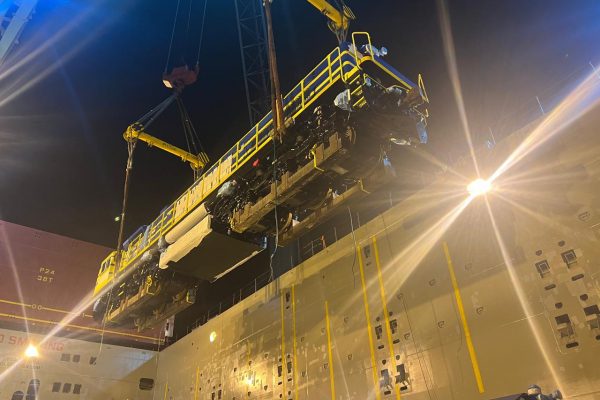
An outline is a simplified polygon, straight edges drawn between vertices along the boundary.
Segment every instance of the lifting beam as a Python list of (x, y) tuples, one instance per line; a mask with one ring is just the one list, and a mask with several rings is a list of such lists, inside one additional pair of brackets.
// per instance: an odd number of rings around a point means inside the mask
[(124, 139), (129, 142), (137, 140), (140, 140), (146, 143), (150, 147), (155, 147), (181, 158), (182, 161), (189, 163), (192, 168), (193, 169), (198, 171), (203, 169), (209, 161), (207, 155), (202, 152), (197, 155), (195, 155), (176, 146), (170, 144), (147, 133), (143, 129), (139, 124), (135, 124), (129, 126), (123, 135)]

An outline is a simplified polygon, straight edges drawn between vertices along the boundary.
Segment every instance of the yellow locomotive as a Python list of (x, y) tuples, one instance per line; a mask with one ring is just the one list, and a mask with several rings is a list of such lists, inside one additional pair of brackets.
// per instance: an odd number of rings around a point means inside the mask
[[(112, 252), (101, 264), (95, 289), (98, 300), (94, 309), (96, 317), (112, 324), (134, 324), (140, 330), (153, 325), (178, 312), (194, 302), (195, 289), (199, 280), (214, 281), (262, 250), (267, 236), (276, 234), (281, 246), (325, 220), (342, 205), (367, 194), (385, 182), (389, 174), (381, 172), (390, 165), (391, 147), (427, 142), (426, 124), (428, 100), (421, 77), (415, 84), (383, 60), (387, 50), (374, 47), (367, 33), (353, 33), (351, 42), (343, 43), (332, 51), (283, 98), (286, 132), (282, 138), (274, 138), (271, 112), (263, 118), (195, 181), (193, 185), (146, 226), (140, 228), (123, 243), (118, 270), (116, 252)], [(357, 44), (359, 38), (366, 43)], [(276, 207), (278, 218), (273, 216)]]

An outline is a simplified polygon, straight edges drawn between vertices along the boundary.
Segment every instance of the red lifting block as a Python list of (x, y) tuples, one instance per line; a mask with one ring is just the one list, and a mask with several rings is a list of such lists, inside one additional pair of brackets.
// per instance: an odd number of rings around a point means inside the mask
[(186, 65), (182, 66), (173, 68), (171, 72), (167, 74), (163, 74), (163, 82), (166, 87), (177, 91), (181, 91), (184, 87), (192, 84), (196, 82), (199, 69), (198, 65), (193, 69), (191, 69)]

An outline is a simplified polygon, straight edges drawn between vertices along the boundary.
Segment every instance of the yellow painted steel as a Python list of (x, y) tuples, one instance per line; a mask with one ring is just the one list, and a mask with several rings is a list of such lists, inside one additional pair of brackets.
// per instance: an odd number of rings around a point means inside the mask
[(403, 84), (404, 88), (412, 88), (408, 83), (403, 80), (397, 78), (397, 76), (389, 69), (383, 64), (382, 64), (376, 60), (376, 59), (371, 56), (365, 56), (363, 57), (364, 61), (369, 61), (373, 62), (373, 64), (378, 66), (378, 67), (384, 71), (389, 75), (394, 78)]
[(429, 100), (426, 88), (421, 74), (419, 74), (418, 77), (418, 87), (419, 87), (424, 100), (427, 103), (429, 103)]
[(297, 352), (297, 344), (296, 321), (296, 315), (295, 292), (295, 285), (292, 285), (291, 289), (292, 311), (292, 320), (293, 342), (293, 357), (294, 385), (295, 399), (298, 400), (298, 383)]
[(168, 389), (168, 383), (169, 382), (165, 383), (165, 387), (163, 400), (166, 400), (167, 399)]
[[(269, 113), (207, 171), (185, 192), (173, 203), (168, 207), (149, 225), (148, 229), (129, 241), (127, 248), (123, 249), (123, 253), (118, 274), (126, 269), (150, 247), (200, 204), (216, 189), (272, 140), (271, 131), (272, 121)], [(305, 78), (288, 93), (284, 110), (289, 114), (288, 119), (294, 119), (310, 106), (328, 89), (342, 78), (342, 75), (353, 76), (359, 69), (359, 64), (348, 58), (352, 55), (348, 50), (342, 51), (336, 47), (325, 59), (309, 72)], [(99, 292), (112, 278), (98, 279), (95, 293)], [(229, 162), (230, 166), (225, 172), (221, 171), (221, 165)]]
[(286, 374), (286, 368), (287, 368), (286, 364), (285, 349), (285, 333), (284, 298), (284, 294), (280, 292), (281, 314), (281, 337), (282, 335), (281, 343), (282, 359), (281, 357), (282, 370), (282, 374), (281, 378), (282, 378), (283, 392), (284, 396), (286, 393), (286, 383), (287, 379)]
[[(388, 68), (383, 64), (377, 61), (377, 59), (372, 56), (372, 53), (366, 54), (359, 58), (358, 48), (356, 45), (356, 37), (361, 36), (365, 36), (370, 50), (373, 48), (369, 32), (353, 32), (352, 35), (353, 51), (353, 55), (356, 60), (361, 60), (361, 64), (367, 61), (369, 61), (373, 63), (393, 78), (398, 81), (403, 85), (404, 89), (411, 89), (412, 87), (409, 83), (401, 79)], [(420, 90), (422, 86), (424, 90), (424, 84), (421, 75), (419, 75), (418, 87)], [(428, 103), (429, 101), (425, 94), (422, 98)]]
[(357, 245), (356, 250), (358, 254), (359, 268), (360, 273), (362, 290), (365, 313), (366, 318), (370, 352), (371, 366), (372, 373), (374, 386), (374, 392), (377, 400), (381, 400), (381, 395), (380, 391), (376, 365), (374, 346), (373, 342), (372, 327), (370, 317), (369, 305), (368, 301), (363, 262), (361, 249)]
[(371, 40), (370, 35), (368, 32), (364, 32), (360, 31), (362, 32), (352, 32), (352, 36), (353, 52), (354, 56), (358, 61), (358, 49), (356, 45), (356, 38), (359, 36), (365, 36), (370, 49), (371, 47), (372, 49), (372, 44)]
[(334, 375), (333, 362), (332, 347), (331, 340), (330, 323), (328, 303), (329, 302), (325, 301), (326, 330), (327, 336), (328, 359), (329, 363), (330, 386), (331, 392), (331, 400), (336, 400), (335, 391), (335, 386)]
[[(392, 334), (390, 326), (389, 315), (387, 305), (387, 301), (383, 281), (381, 269), (380, 258), (377, 243), (376, 236), (373, 236), (372, 240), (373, 244), (378, 279), (382, 304), (385, 323), (387, 339), (388, 339), (388, 345), (390, 353), (390, 362), (393, 366), (396, 364), (392, 338)], [(395, 384), (394, 389), (396, 399), (400, 399), (400, 394), (399, 385)]]
[(198, 392), (199, 376), (199, 366), (197, 366), (196, 371), (195, 379), (194, 394), (194, 400), (197, 400), (198, 396)]
[(343, 14), (345, 12), (337, 9), (325, 0), (306, 0), (316, 8), (333, 23), (336, 30), (347, 29), (350, 21), (353, 17)]
[(113, 251), (102, 261), (95, 287), (94, 291), (94, 295), (98, 294), (104, 286), (108, 284), (113, 277), (115, 272), (116, 255), (116, 251)]
[(484, 387), (482, 378), (478, 363), (474, 346), (472, 340), (470, 329), (468, 325), (460, 292), (454, 270), (453, 264), (447, 243), (443, 241), (443, 248), (448, 267), (460, 318), (464, 333), (471, 362), (474, 375), (477, 385), (479, 393), (484, 393)]
[(140, 140), (148, 144), (149, 147), (155, 147), (181, 158), (182, 161), (189, 163), (192, 168), (196, 170), (200, 170), (204, 168), (208, 162), (208, 156), (204, 153), (202, 153), (195, 155), (178, 147), (168, 143), (149, 134), (142, 129), (138, 129), (138, 125), (133, 124), (129, 126), (124, 133), (123, 136), (126, 141)]
[(364, 184), (362, 179), (361, 178), (358, 182), (359, 184), (360, 190), (365, 193), (369, 194), (371, 193), (364, 188)]
[[(123, 272), (147, 250), (205, 200), (210, 195), (261, 150), (271, 142), (272, 121), (269, 113), (246, 134), (173, 203), (169, 206), (147, 227), (146, 231), (129, 240), (127, 248), (124, 247), (119, 269), (113, 276), (107, 273), (99, 275), (94, 293), (98, 293), (116, 276)], [(309, 107), (324, 93), (339, 81), (349, 82), (358, 78), (361, 65), (367, 61), (373, 61), (371, 56), (358, 57), (349, 50), (342, 50), (337, 46), (285, 96), (284, 112), (288, 121), (294, 120)], [(409, 86), (392, 72), (386, 70), (390, 74), (401, 84)], [(367, 104), (361, 98), (356, 104), (361, 105)]]
[(319, 167), (318, 166), (317, 161), (316, 150), (314, 146), (310, 151), (311, 156), (312, 154), (313, 162), (313, 168), (321, 172), (325, 172), (325, 170)]

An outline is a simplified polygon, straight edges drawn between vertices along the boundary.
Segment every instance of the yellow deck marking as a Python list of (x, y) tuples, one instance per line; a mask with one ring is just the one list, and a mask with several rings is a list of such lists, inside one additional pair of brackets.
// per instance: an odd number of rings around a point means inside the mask
[(294, 381), (295, 399), (298, 400), (298, 377), (297, 358), (296, 323), (296, 315), (295, 292), (295, 285), (292, 285), (291, 291), (292, 301), (292, 319), (293, 341), (293, 360), (294, 366), (293, 364), (294, 374)]
[[(374, 249), (375, 259), (380, 290), (381, 299), (382, 303), (387, 336), (388, 340), (388, 345), (390, 353), (390, 361), (393, 365), (397, 365), (396, 364), (395, 356), (393, 346), (391, 329), (389, 319), (389, 313), (388, 313), (386, 296), (382, 276), (380, 260), (376, 238), (374, 235), (372, 239)], [(400, 399), (400, 392), (399, 385), (394, 384), (394, 390), (396, 399)], [(392, 376), (394, 372), (393, 370)]]
[(460, 292), (455, 274), (453, 265), (448, 246), (446, 242), (443, 242), (443, 248), (449, 271), (459, 314), (463, 328), (474, 375), (477, 383), (478, 389), (480, 393), (484, 393), (484, 387), (478, 363), (474, 346), (472, 340), (470, 330), (468, 325)]
[(147, 339), (151, 340), (155, 342), (160, 340), (162, 343), (162, 340), (151, 337), (133, 334), (127, 333), (101, 329), (72, 324), (63, 324), (59, 322), (27, 317), (28, 318), (12, 314), (0, 313), (0, 317), (5, 317), (28, 321), (43, 323), (54, 325), (61, 325), (65, 327), (68, 327), (97, 332), (103, 332), (118, 335), (138, 338)]
[(367, 325), (368, 336), (370, 348), (370, 354), (374, 387), (376, 398), (377, 400), (381, 400), (381, 394), (379, 389), (379, 385), (376, 366), (374, 346), (373, 341), (372, 328), (370, 320), (370, 316), (367, 293), (365, 279), (361, 248), (357, 245), (356, 250), (358, 254), (359, 266), (361, 280), (363, 299), (364, 306)]
[(8, 300), (0, 299), (0, 303), (2, 303), (27, 307), (31, 308), (32, 306), (29, 304), (22, 303)]
[(168, 383), (165, 383), (165, 387), (163, 400), (166, 400), (167, 399), (168, 389)]
[(282, 291), (280, 296), (281, 310), (281, 331), (282, 339), (281, 343), (282, 355), (281, 363), (282, 369), (282, 378), (283, 392), (283, 396), (287, 398), (286, 390), (287, 372), (287, 368), (285, 354), (285, 330), (284, 307), (284, 294)]
[(250, 366), (251, 352), (251, 344), (249, 340), (247, 340), (247, 361), (249, 366)]
[(48, 307), (38, 304), (27, 304), (4, 299), (0, 299), (0, 303), (2, 303), (19, 306), (31, 308), (35, 310), (56, 312), (66, 314), (75, 315), (79, 315), (83, 317), (91, 317), (93, 316), (85, 313), (77, 313), (70, 311), (59, 309)]
[(329, 372), (330, 377), (331, 399), (334, 400), (336, 399), (335, 392), (334, 372), (333, 367), (333, 360), (331, 340), (330, 323), (329, 314), (328, 303), (329, 302), (325, 301), (326, 324), (327, 342), (328, 350)]

